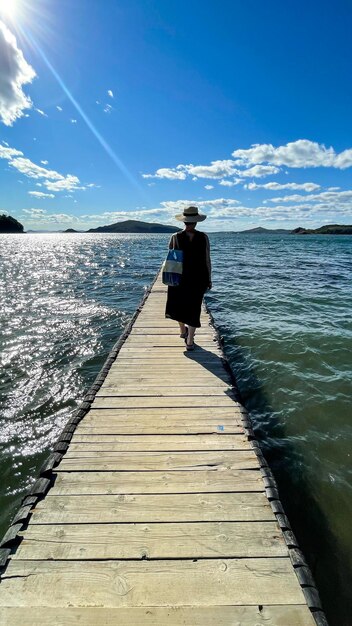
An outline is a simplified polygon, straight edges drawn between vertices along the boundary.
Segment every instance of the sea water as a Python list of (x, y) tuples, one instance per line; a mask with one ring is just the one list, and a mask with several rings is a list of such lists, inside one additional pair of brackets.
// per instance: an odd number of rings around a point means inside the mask
[[(279, 485), (281, 499), (316, 580), (331, 626), (350, 626), (352, 622), (350, 584), (352, 569), (352, 465), (351, 461), (352, 425), (351, 395), (352, 355), (352, 238), (347, 236), (246, 235), (227, 233), (210, 234), (213, 270), (213, 288), (205, 297), (224, 342), (224, 348), (237, 379), (243, 402), (250, 412), (256, 431)], [(87, 234), (22, 234), (0, 236), (0, 344), (1, 360), (0, 383), (0, 535), (5, 531), (22, 498), (71, 414), (94, 379), (109, 352), (159, 269), (166, 252), (169, 235)]]

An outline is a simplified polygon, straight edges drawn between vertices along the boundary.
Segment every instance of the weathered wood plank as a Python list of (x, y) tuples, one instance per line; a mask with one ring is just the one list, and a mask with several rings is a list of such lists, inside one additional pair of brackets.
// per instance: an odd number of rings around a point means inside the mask
[(65, 496), (54, 496), (50, 490), (48, 496), (36, 505), (31, 520), (31, 524), (127, 523), (134, 522), (147, 522), (236, 521), (271, 521), (275, 519), (272, 510), (264, 493), (209, 493), (140, 495), (95, 495), (94, 498), (85, 495)]
[(195, 421), (190, 424), (188, 420), (173, 420), (170, 424), (170, 420), (148, 420), (140, 421), (133, 419), (129, 419), (125, 423), (122, 420), (98, 425), (94, 424), (86, 424), (83, 420), (76, 429), (76, 433), (87, 435), (131, 434), (136, 433), (145, 435), (184, 434), (214, 434), (218, 433), (235, 434), (242, 434), (244, 431), (243, 426), (233, 420), (199, 420)]
[[(160, 319), (159, 322), (149, 322), (146, 320), (141, 319), (139, 323), (134, 324), (132, 333), (134, 336), (159, 335), (169, 335), (177, 337), (181, 342), (180, 332), (178, 326), (169, 323), (163, 324)], [(210, 329), (211, 328), (206, 326), (199, 328), (196, 332), (196, 336), (209, 337), (216, 339), (216, 333)]]
[(225, 421), (205, 420), (199, 420), (191, 424), (186, 420), (178, 420), (171, 424), (166, 420), (146, 420), (142, 421), (134, 420), (129, 420), (123, 424), (123, 421), (110, 423), (103, 423), (102, 425), (86, 424), (78, 425), (76, 431), (85, 435), (108, 435), (112, 434), (123, 435), (128, 435), (133, 434), (136, 430), (143, 435), (185, 435), (189, 434), (193, 435), (198, 433), (205, 434), (225, 433), (228, 434), (240, 434), (244, 432), (243, 426), (232, 420)]
[(99, 453), (86, 451), (80, 452), (69, 450), (56, 468), (55, 472), (78, 471), (137, 471), (146, 472), (179, 470), (200, 471), (222, 471), (234, 469), (256, 469), (258, 465), (257, 457), (253, 450), (229, 451), (205, 451), (175, 452), (171, 453), (165, 452), (134, 452), (130, 451), (124, 452), (114, 452), (108, 451)]
[[(163, 347), (168, 346), (180, 348), (181, 350), (185, 350), (185, 342), (179, 337), (175, 337), (175, 335), (135, 335), (132, 333), (123, 345), (127, 348), (135, 348), (155, 346), (156, 347)], [(206, 348), (214, 346), (214, 338), (210, 335), (197, 335), (197, 345)]]
[(92, 404), (92, 408), (127, 408), (125, 407), (134, 408), (142, 407), (145, 408), (155, 408), (153, 407), (170, 408), (183, 407), (187, 409), (189, 407), (203, 407), (209, 409), (212, 407), (231, 407), (240, 406), (230, 397), (225, 395), (216, 398), (204, 396), (202, 397), (192, 396), (184, 398), (180, 397), (167, 398), (159, 397), (146, 398), (130, 397), (127, 399), (116, 397), (96, 397)]
[[(84, 608), (75, 608), (47, 607), (40, 614), (40, 626), (104, 626), (241, 626), (315, 626), (315, 621), (305, 605), (284, 605), (282, 606), (209, 606), (203, 607), (183, 606), (177, 607), (169, 606), (165, 608), (161, 607), (107, 608), (96, 607)], [(9, 607), (0, 609), (0, 622), (7, 626), (38, 626), (38, 608), (18, 608)]]
[(281, 532), (276, 522), (216, 522), (170, 523), (95, 524), (32, 525), (25, 531), (20, 533), (23, 539), (12, 560), (77, 560), (100, 559), (128, 559), (217, 558), (284, 557), (288, 556), (288, 551)]
[(184, 560), (160, 561), (53, 561), (11, 561), (4, 575), (1, 587), (0, 606), (30, 606), (34, 607), (101, 606), (109, 607), (156, 606), (208, 606), (210, 601), (215, 605), (228, 605), (303, 604), (305, 600), (289, 558), (219, 559), (191, 561)]
[(94, 472), (58, 472), (54, 486), (50, 491), (50, 495), (97, 494), (177, 493), (230, 492), (243, 492), (264, 491), (264, 486), (259, 469), (257, 470), (224, 470), (220, 472), (212, 471), (197, 472), (191, 471), (149, 472), (147, 478), (143, 472)]
[(125, 386), (109, 385), (105, 384), (100, 389), (96, 395), (96, 397), (127, 397), (172, 397), (179, 396), (187, 399), (190, 396), (213, 397), (222, 397), (228, 393), (233, 393), (231, 389), (232, 388), (216, 386), (212, 387), (209, 385), (184, 387), (186, 386), (174, 387), (172, 383), (169, 387), (163, 387), (157, 386), (152, 387), (140, 386)]
[(222, 388), (232, 387), (229, 380), (225, 381), (210, 373), (203, 373), (199, 372), (192, 375), (192, 380), (185, 380), (185, 375), (183, 371), (165, 374), (151, 372), (143, 373), (136, 368), (136, 372), (114, 372), (106, 377), (104, 386), (122, 385), (131, 387), (135, 389), (137, 385), (152, 387), (157, 385), (163, 388), (169, 388), (173, 386), (183, 386), (185, 389), (200, 386), (206, 386)]
[(106, 452), (111, 451), (115, 452), (124, 451), (176, 451), (199, 450), (251, 450), (251, 444), (245, 436), (241, 435), (226, 435), (222, 434), (210, 435), (165, 435), (159, 436), (127, 435), (117, 436), (111, 435), (106, 442), (100, 436), (85, 437), (78, 434), (74, 434), (69, 449), (69, 453), (78, 452)]
[(234, 402), (226, 406), (211, 406), (208, 408), (193, 406), (186, 407), (182, 406), (150, 407), (135, 407), (129, 406), (106, 408), (93, 408), (89, 410), (84, 419), (89, 416), (98, 419), (104, 416), (127, 417), (165, 417), (171, 422), (178, 417), (182, 417), (191, 423), (195, 419), (212, 416), (217, 417), (235, 417), (239, 418), (242, 415), (247, 415), (247, 411), (239, 404)]

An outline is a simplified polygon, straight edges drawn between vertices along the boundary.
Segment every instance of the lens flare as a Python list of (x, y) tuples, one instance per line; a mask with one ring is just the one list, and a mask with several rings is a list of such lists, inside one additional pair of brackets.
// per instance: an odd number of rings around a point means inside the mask
[(16, 16), (19, 10), (20, 0), (0, 0), (0, 16), (5, 16), (9, 18), (14, 19)]

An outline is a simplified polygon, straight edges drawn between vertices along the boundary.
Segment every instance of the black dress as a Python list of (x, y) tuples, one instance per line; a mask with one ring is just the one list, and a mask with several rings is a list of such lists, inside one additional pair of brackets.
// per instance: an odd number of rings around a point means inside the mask
[[(178, 243), (178, 248), (183, 250), (183, 270), (180, 285), (176, 287), (169, 286), (168, 288), (165, 317), (170, 318), (194, 327), (201, 327), (200, 318), (201, 306), (204, 294), (208, 287), (210, 280), (209, 271), (207, 263), (207, 251), (208, 239), (206, 234), (200, 231), (195, 231), (191, 241), (185, 230), (176, 235)], [(172, 237), (169, 246), (172, 247)]]

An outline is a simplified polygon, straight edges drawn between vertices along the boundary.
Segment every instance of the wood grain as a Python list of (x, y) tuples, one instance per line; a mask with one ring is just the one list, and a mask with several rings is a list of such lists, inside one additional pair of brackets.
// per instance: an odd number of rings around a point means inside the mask
[(167, 451), (208, 450), (251, 450), (251, 445), (245, 436), (239, 435), (226, 435), (222, 434), (202, 435), (164, 435), (160, 436), (126, 435), (112, 435), (104, 440), (98, 436), (85, 437), (75, 433), (72, 439), (68, 453), (79, 452), (106, 452), (111, 451), (115, 452), (124, 451)]
[(92, 497), (84, 495), (66, 496), (56, 496), (50, 491), (47, 497), (36, 504), (30, 524), (49, 524), (110, 523), (149, 522), (230, 521), (274, 521), (275, 517), (264, 493), (207, 493), (177, 494), (99, 495)]
[(210, 602), (214, 605), (232, 605), (303, 604), (305, 600), (289, 558), (218, 559), (191, 561), (187, 560), (137, 561), (28, 561), (12, 560), (3, 577), (0, 598), (0, 606), (19, 606), (46, 607), (90, 606), (121, 607), (148, 606), (208, 606)]
[(88, 495), (107, 494), (165, 493), (251, 492), (255, 491), (264, 492), (264, 487), (261, 475), (259, 470), (242, 470), (206, 471), (196, 472), (192, 471), (152, 472), (148, 473), (147, 479), (143, 472), (112, 471), (102, 472), (97, 471), (81, 472), (58, 472), (54, 485), (50, 491), (52, 495), (65, 495), (84, 494)]
[(22, 534), (23, 540), (12, 559), (37, 560), (141, 559), (169, 559), (271, 557), (288, 557), (288, 551), (280, 530), (276, 522), (214, 522), (172, 523), (90, 524), (32, 525)]
[[(47, 607), (40, 614), (40, 626), (104, 626), (234, 626), (315, 626), (315, 621), (306, 606), (298, 605), (266, 606), (219, 606), (200, 607), (189, 606), (147, 607), (119, 608), (84, 607), (56, 608)], [(7, 626), (38, 626), (38, 608), (8, 608), (0, 608), (0, 622)]]

